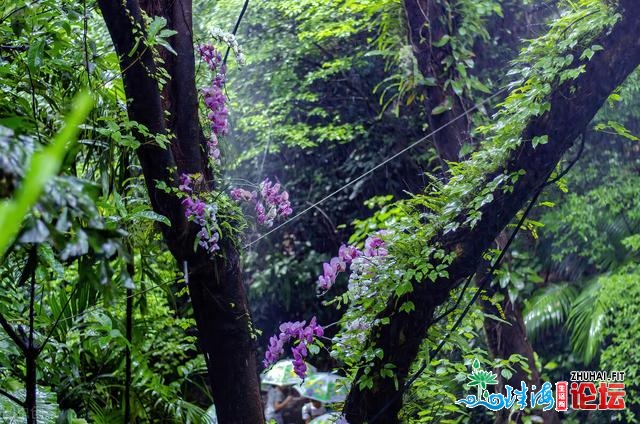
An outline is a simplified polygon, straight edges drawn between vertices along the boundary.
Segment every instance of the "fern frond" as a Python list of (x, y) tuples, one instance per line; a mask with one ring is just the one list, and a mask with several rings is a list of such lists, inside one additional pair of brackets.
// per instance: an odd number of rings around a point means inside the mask
[(527, 337), (533, 342), (543, 334), (551, 329), (562, 326), (567, 318), (573, 302), (577, 296), (577, 292), (575, 288), (568, 283), (561, 283), (547, 286), (536, 292), (533, 297), (526, 301), (523, 313), (523, 318), (527, 333)]
[(597, 296), (602, 286), (600, 279), (595, 278), (586, 285), (574, 302), (565, 327), (571, 332), (571, 342), (573, 351), (578, 355), (585, 364), (591, 363), (596, 357), (604, 339), (604, 325), (606, 317), (606, 307)]

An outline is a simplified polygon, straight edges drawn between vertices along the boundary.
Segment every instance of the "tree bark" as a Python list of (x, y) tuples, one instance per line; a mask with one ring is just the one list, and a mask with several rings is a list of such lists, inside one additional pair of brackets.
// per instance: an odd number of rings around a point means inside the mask
[[(157, 180), (175, 188), (180, 173), (210, 175), (202, 148), (204, 138), (198, 117), (191, 18), (191, 2), (187, 0), (178, 1), (160, 0), (142, 2), (148, 14), (165, 17), (170, 28), (178, 32), (170, 41), (178, 54), (174, 57), (162, 52), (170, 79), (161, 92), (155, 76), (158, 69), (152, 53), (142, 41), (135, 48), (137, 39), (145, 36), (141, 7), (137, 0), (99, 0), (99, 5), (119, 58), (126, 95), (129, 118), (145, 126), (153, 136), (147, 139), (138, 133), (141, 143), (136, 152), (142, 167), (153, 210), (169, 218), (170, 226), (161, 225), (164, 238), (181, 271), (186, 268), (186, 275), (198, 330), (199, 345), (205, 355), (215, 404), (220, 423), (260, 423), (264, 421), (258, 383), (254, 341), (237, 249), (229, 239), (220, 241), (221, 253), (213, 258), (200, 248), (194, 251), (194, 242), (197, 228), (186, 220), (180, 199), (157, 188)], [(170, 146), (166, 149), (159, 146), (152, 137), (156, 135), (170, 135)]]
[[(453, 54), (449, 42), (440, 47), (436, 47), (432, 44), (446, 36), (455, 37), (455, 29), (445, 24), (458, 20), (455, 16), (445, 21), (447, 14), (447, 0), (405, 0), (404, 4), (409, 28), (409, 40), (418, 64), (419, 69), (425, 78), (432, 78), (436, 84), (427, 88), (427, 110), (443, 102), (450, 101), (451, 109), (439, 115), (429, 115), (431, 128), (435, 129), (455, 119), (453, 123), (433, 136), (435, 145), (443, 163), (459, 160), (462, 144), (474, 142), (470, 138), (471, 115), (464, 112), (468, 109), (469, 100), (457, 94), (446, 83), (446, 79), (460, 78), (455, 69), (445, 69), (444, 60)], [(486, 318), (484, 324), (489, 353), (494, 358), (507, 358), (514, 354), (519, 354), (526, 358), (531, 372), (531, 377), (518, 365), (512, 378), (505, 382), (499, 373), (499, 392), (507, 383), (518, 388), (521, 380), (540, 387), (540, 377), (536, 368), (533, 349), (527, 339), (519, 304), (514, 305), (509, 302), (507, 290), (498, 287), (491, 290), (501, 293), (504, 297), (503, 309), (507, 323)], [(506, 423), (509, 419), (509, 411), (496, 412), (496, 424)], [(495, 306), (491, 302), (482, 301), (480, 306), (485, 313), (494, 313)], [(556, 411), (549, 411), (545, 415), (546, 423), (554, 423), (559, 420)], [(493, 66), (506, 65), (506, 61), (501, 64), (493, 64)], [(498, 237), (505, 236), (503, 231)], [(483, 275), (484, 271), (477, 274)]]
[[(387, 362), (396, 365), (396, 374), (401, 388), (407, 377), (410, 365), (416, 356), (421, 342), (434, 318), (434, 310), (447, 299), (451, 290), (462, 280), (476, 270), (483, 254), (500, 232), (546, 180), (560, 159), (583, 129), (591, 120), (608, 96), (640, 64), (640, 41), (635, 34), (640, 4), (633, 0), (621, 0), (618, 5), (623, 17), (609, 32), (602, 35), (593, 42), (605, 48), (585, 64), (585, 73), (556, 87), (549, 97), (550, 111), (528, 121), (521, 136), (524, 141), (513, 153), (501, 173), (525, 172), (515, 184), (512, 191), (505, 193), (497, 189), (493, 194), (495, 200), (481, 208), (482, 217), (475, 227), (461, 227), (457, 231), (439, 235), (429, 241), (443, 247), (446, 252), (455, 253), (455, 258), (448, 268), (448, 278), (440, 278), (434, 283), (422, 281), (414, 283), (414, 291), (398, 299), (392, 299), (378, 318), (389, 318), (389, 324), (375, 326), (370, 343), (383, 350), (383, 357), (374, 359), (370, 375), (373, 376), (373, 389), (361, 389), (355, 383), (346, 401), (345, 412), (349, 424), (371, 423), (375, 416), (375, 422), (394, 423), (403, 402), (393, 379), (380, 377), (379, 372)], [(397, 313), (394, 307), (408, 300), (413, 302), (415, 309), (412, 313)], [(530, 141), (535, 137), (548, 135), (548, 143), (534, 147)], [(356, 376), (356, 380), (364, 375), (362, 369)], [(489, 175), (485, 181), (491, 181), (496, 175)], [(464, 216), (459, 216), (459, 222), (464, 222)]]
[(26, 374), (25, 383), (26, 393), (25, 408), (27, 419), (27, 424), (33, 424), (37, 423), (37, 360), (38, 354), (36, 349), (29, 348), (25, 357)]
[[(471, 142), (470, 130), (471, 126), (470, 117), (466, 115), (459, 119), (470, 107), (468, 99), (457, 95), (446, 81), (461, 78), (454, 66), (447, 67), (443, 62), (446, 58), (451, 56), (452, 51), (449, 42), (438, 48), (433, 45), (446, 36), (454, 37), (455, 27), (455, 22), (445, 22), (448, 0), (404, 0), (404, 8), (407, 20), (409, 41), (418, 64), (419, 69), (424, 77), (432, 80), (433, 84), (426, 87), (426, 106), (429, 124), (432, 130), (448, 125), (433, 136), (433, 141), (444, 169), (448, 168), (446, 162), (458, 162), (460, 149), (465, 144)], [(448, 111), (434, 114), (432, 110), (441, 105), (449, 105)]]
[[(534, 351), (526, 336), (526, 331), (520, 307), (511, 303), (507, 296), (500, 304), (501, 309), (504, 314), (503, 318), (507, 323), (488, 318), (484, 319), (484, 326), (488, 349), (492, 358), (508, 358), (513, 354), (518, 354), (526, 358), (530, 372), (529, 374), (520, 366), (515, 366), (515, 373), (507, 380), (497, 371), (498, 383), (495, 387), (496, 393), (505, 393), (504, 386), (508, 384), (515, 389), (520, 388), (520, 383), (524, 381), (529, 386), (541, 387), (541, 378), (535, 363)], [(507, 424), (514, 421), (521, 423), (526, 411), (518, 411), (518, 417), (510, 416), (511, 411), (503, 409), (495, 412), (495, 424)], [(560, 422), (556, 410), (542, 411), (542, 416), (544, 423), (548, 424)], [(481, 307), (485, 313), (496, 314), (496, 307), (490, 301), (482, 300)], [(537, 411), (533, 411), (533, 415), (538, 415)]]

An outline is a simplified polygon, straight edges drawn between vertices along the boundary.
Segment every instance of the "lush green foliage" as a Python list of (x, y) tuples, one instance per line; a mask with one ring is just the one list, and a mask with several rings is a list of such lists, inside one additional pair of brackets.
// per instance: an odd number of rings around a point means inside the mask
[(638, 274), (636, 265), (629, 267), (623, 267), (618, 273), (602, 278), (600, 291), (597, 296), (607, 310), (603, 331), (604, 337), (609, 339), (610, 344), (602, 353), (600, 360), (600, 367), (604, 369), (625, 369), (625, 381), (629, 382), (626, 387), (628, 399), (626, 411), (622, 412), (618, 418), (622, 421), (622, 416), (626, 422), (638, 422), (638, 410), (640, 406), (636, 400), (639, 388), (637, 383), (638, 375), (638, 353), (637, 346), (639, 339), (640, 330), (637, 318), (640, 292), (638, 285)]
[[(525, 10), (530, 2), (470, 1), (443, 2), (443, 20), (451, 34), (433, 42), (436, 47), (450, 46), (451, 54), (444, 59), (442, 81), (422, 76), (406, 36), (406, 21), (401, 1), (276, 1), (250, 9), (237, 35), (241, 50), (227, 33), (244, 1), (195, 2), (196, 42), (231, 43), (236, 57), (246, 56), (245, 66), (229, 59), (228, 84), (232, 128), (221, 157), (229, 173), (214, 172), (220, 183), (208, 199), (217, 204), (222, 236), (245, 250), (245, 275), (257, 327), (268, 337), (278, 320), (317, 318), (330, 327), (318, 363), (336, 367), (352, 378), (362, 370), (358, 388), (373, 388), (372, 362), (384, 353), (366, 338), (390, 319), (379, 314), (395, 301), (395, 314), (410, 314), (417, 305), (401, 300), (419, 284), (430, 284), (448, 275), (455, 256), (434, 241), (440, 236), (476, 226), (497, 190), (510, 192), (523, 172), (502, 172), (510, 155), (525, 142), (537, 147), (549, 142), (546, 135), (525, 141), (521, 135), (526, 123), (549, 110), (548, 98), (555, 88), (582, 75), (589, 60), (602, 49), (592, 41), (619, 21), (609, 2), (590, 0), (563, 1), (546, 34), (527, 42), (503, 81), (485, 59), (498, 56), (504, 65), (507, 54), (493, 49), (500, 41), (496, 25), (508, 13)], [(211, 403), (185, 283), (157, 230), (168, 218), (152, 212), (135, 155), (140, 133), (165, 146), (170, 140), (128, 120), (118, 61), (93, 3), (44, 0), (0, 6), (0, 198), (0, 314), (8, 324), (0, 336), (0, 420), (21, 420), (27, 370), (25, 353), (10, 333), (37, 342), (38, 415), (43, 423), (122, 422), (128, 402), (131, 422), (206, 422), (205, 410)], [(525, 322), (538, 353), (544, 379), (557, 379), (576, 367), (626, 371), (629, 410), (618, 419), (636, 423), (638, 315), (639, 187), (637, 74), (610, 98), (588, 135), (581, 163), (540, 201), (506, 262), (496, 273), (495, 315), (474, 307), (458, 329), (450, 331), (474, 293), (457, 288), (439, 309), (411, 371), (427, 366), (405, 396), (401, 416), (407, 422), (480, 422), (491, 417), (455, 404), (471, 387), (464, 385), (469, 368), (475, 359), (507, 379), (529, 363), (519, 355), (492, 359), (482, 330), (486, 320), (504, 320), (503, 300), (525, 307)], [(423, 135), (428, 117), (449, 110), (454, 98), (425, 111), (426, 89), (438, 86), (477, 103), (506, 83), (510, 91), (497, 106), (487, 102), (473, 117), (475, 144), (466, 147), (469, 160), (451, 164), (445, 183), (433, 149), (425, 145), (369, 174), (373, 168)], [(294, 225), (263, 238), (255, 230), (243, 237), (247, 224), (225, 192), (234, 185), (254, 188), (266, 173), (288, 188), (296, 211), (305, 212)], [(325, 297), (317, 297), (315, 282), (323, 262), (345, 239), (361, 248), (367, 236), (380, 230), (389, 252), (341, 279)], [(149, 35), (139, 48), (161, 49), (173, 50), (165, 20), (147, 17)], [(541, 346), (561, 325), (565, 327), (567, 346)], [(396, 379), (393, 362), (377, 370), (382, 378)], [(86, 96), (76, 104), (72, 100), (87, 87), (95, 105), (90, 113)], [(429, 356), (443, 338), (447, 340), (437, 358)], [(158, 84), (167, 84), (167, 74), (159, 67)], [(212, 78), (200, 67), (198, 83)], [(500, 251), (490, 250), (484, 256), (493, 261)]]
[[(11, 242), (12, 232), (2, 230), (2, 248), (0, 312), (18, 334), (31, 333), (41, 350), (38, 356), (38, 416), (42, 422), (80, 423), (121, 421), (124, 413), (125, 359), (130, 352), (134, 366), (132, 374), (131, 418), (150, 421), (201, 422), (205, 410), (186, 399), (207, 407), (210, 403), (204, 383), (204, 360), (197, 353), (188, 303), (169, 255), (163, 250), (155, 223), (167, 219), (152, 212), (131, 149), (139, 145), (132, 133), (145, 129), (124, 119), (122, 83), (118, 77), (117, 61), (102, 23), (89, 3), (45, 2), (15, 2), (0, 9), (0, 86), (5, 94), (0, 102), (2, 127), (0, 179), (3, 200), (1, 213), (2, 227), (17, 232), (17, 240), (5, 250), (5, 241)], [(0, 391), (24, 400), (25, 361), (23, 351), (3, 333), (0, 361)], [(3, 420), (24, 420), (24, 409), (5, 396), (2, 400)], [(87, 98), (76, 104), (71, 101), (83, 86), (92, 89), (95, 106), (84, 125), (79, 125), (89, 111)], [(125, 324), (125, 298), (133, 297), (133, 330), (131, 340), (127, 340)], [(156, 38), (162, 44), (161, 24), (154, 24), (160, 32)], [(76, 133), (80, 137), (77, 145), (70, 144)], [(21, 214), (29, 212), (21, 226)], [(70, 116), (65, 127), (64, 115)]]

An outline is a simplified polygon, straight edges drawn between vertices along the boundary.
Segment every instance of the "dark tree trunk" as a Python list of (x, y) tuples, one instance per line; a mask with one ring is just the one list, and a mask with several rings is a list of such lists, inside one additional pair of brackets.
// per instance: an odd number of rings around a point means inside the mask
[(37, 360), (38, 354), (35, 349), (29, 349), (25, 357), (26, 373), (25, 385), (26, 389), (25, 407), (27, 418), (27, 424), (33, 424), (37, 423), (37, 377)]
[[(484, 319), (484, 326), (489, 352), (493, 358), (508, 358), (513, 354), (519, 354), (527, 359), (529, 373), (519, 366), (515, 366), (515, 373), (507, 380), (498, 372), (498, 384), (495, 388), (497, 393), (505, 393), (504, 386), (508, 384), (515, 389), (519, 388), (522, 381), (526, 382), (528, 386), (534, 385), (540, 389), (541, 383), (540, 374), (536, 367), (533, 349), (526, 336), (526, 330), (522, 316), (521, 309), (517, 306), (511, 303), (507, 296), (500, 304), (501, 310), (504, 314), (503, 318), (507, 323), (488, 318)], [(506, 424), (510, 423), (510, 410), (500, 410), (495, 413), (495, 424)], [(553, 410), (541, 412), (545, 424), (560, 423), (558, 414)], [(500, 316), (500, 311), (496, 311), (496, 306), (489, 301), (483, 300), (481, 306), (484, 312)], [(518, 417), (512, 416), (511, 419), (521, 423), (524, 415), (524, 411), (519, 411)]]
[[(518, 364), (514, 366), (515, 372), (507, 381), (497, 369), (498, 383), (495, 388), (497, 393), (505, 393), (504, 387), (507, 383), (516, 390), (524, 380), (530, 387), (534, 386), (540, 388), (542, 383), (539, 372), (536, 366), (534, 351), (532, 346), (527, 337), (525, 325), (522, 316), (521, 305), (512, 303), (509, 298), (508, 289), (495, 284), (484, 289), (489, 298), (493, 298), (498, 292), (504, 300), (500, 302), (499, 308), (490, 301), (481, 297), (480, 306), (484, 313), (500, 317), (506, 322), (496, 320), (485, 316), (484, 325), (488, 351), (491, 357), (507, 359), (515, 353), (527, 359), (528, 371)], [(510, 416), (510, 410), (500, 410), (495, 413), (495, 424), (507, 424), (514, 421), (521, 424), (526, 411), (518, 411), (517, 415)], [(546, 424), (553, 424), (561, 422), (558, 414), (554, 409), (547, 411), (532, 411), (531, 414), (541, 415)], [(490, 267), (487, 262), (478, 269), (476, 280), (483, 281)], [(509, 235), (503, 230), (496, 240), (499, 248), (503, 250)]]
[[(404, 7), (407, 19), (409, 41), (420, 70), (424, 77), (432, 79), (433, 85), (426, 87), (426, 106), (431, 130), (446, 126), (432, 138), (444, 169), (448, 168), (445, 162), (458, 162), (460, 149), (465, 144), (471, 142), (470, 130), (471, 126), (470, 117), (464, 113), (470, 108), (468, 100), (463, 97), (456, 95), (451, 86), (446, 84), (447, 80), (453, 80), (461, 78), (455, 66), (447, 67), (443, 62), (445, 58), (451, 56), (451, 48), (449, 42), (440, 47), (432, 45), (447, 36), (452, 36), (455, 31), (455, 23), (447, 19), (447, 0), (404, 0)], [(444, 105), (449, 106), (445, 112), (433, 114), (433, 110), (437, 107)]]
[[(441, 159), (446, 162), (459, 160), (459, 151), (463, 144), (472, 142), (470, 137), (471, 115), (466, 112), (469, 108), (470, 101), (456, 94), (450, 86), (446, 88), (446, 80), (460, 77), (454, 69), (445, 69), (444, 59), (452, 54), (450, 42), (438, 48), (432, 45), (445, 36), (455, 37), (455, 30), (452, 26), (457, 17), (451, 17), (447, 10), (447, 0), (405, 0), (404, 4), (409, 28), (409, 39), (420, 70), (424, 77), (433, 79), (435, 84), (427, 88), (427, 109), (429, 110), (443, 102), (450, 102), (451, 109), (441, 114), (429, 116), (431, 128), (435, 129), (455, 119), (453, 123), (435, 134), (433, 140)], [(487, 318), (484, 324), (490, 355), (495, 358), (507, 358), (514, 354), (519, 354), (527, 359), (532, 374), (531, 380), (520, 366), (516, 366), (516, 372), (508, 383), (515, 387), (513, 383), (523, 381), (532, 383), (539, 387), (540, 381), (534, 358), (533, 350), (527, 339), (521, 316), (520, 305), (514, 305), (507, 301), (502, 307), (508, 324)], [(496, 424), (508, 422), (508, 411), (496, 414)], [(484, 301), (480, 305), (485, 312), (493, 313), (495, 308), (492, 303)], [(557, 422), (557, 414), (550, 410), (546, 417), (548, 423)], [(507, 289), (493, 288), (508, 299)], [(503, 387), (505, 383), (499, 374), (499, 381)], [(492, 63), (493, 66), (507, 65), (506, 61), (501, 64)]]
[[(635, 34), (640, 6), (635, 0), (621, 0), (619, 4), (623, 17), (611, 30), (593, 42), (605, 48), (585, 64), (585, 73), (556, 87), (549, 97), (550, 110), (526, 123), (522, 136), (523, 142), (511, 155), (505, 167), (499, 172), (513, 173), (521, 170), (525, 171), (510, 192), (494, 191), (494, 201), (480, 208), (482, 215), (475, 227), (461, 227), (457, 231), (439, 235), (430, 241), (441, 246), (446, 252), (455, 253), (455, 260), (448, 266), (449, 276), (434, 282), (415, 282), (414, 291), (398, 299), (392, 299), (378, 318), (389, 318), (389, 324), (374, 327), (370, 343), (384, 351), (383, 357), (374, 359), (370, 375), (373, 376), (373, 388), (361, 390), (356, 383), (346, 399), (345, 412), (350, 424), (369, 422), (392, 423), (397, 422), (397, 415), (403, 402), (393, 379), (380, 377), (379, 372), (387, 362), (395, 364), (400, 387), (406, 380), (410, 366), (417, 354), (420, 344), (433, 321), (435, 308), (447, 299), (451, 290), (463, 279), (474, 272), (478, 266), (483, 253), (514, 216), (543, 184), (572, 143), (593, 117), (609, 95), (640, 64), (640, 40)], [(407, 300), (414, 302), (415, 310), (410, 313), (396, 313), (396, 306)], [(535, 136), (548, 135), (548, 143), (534, 148), (530, 142)], [(489, 175), (486, 181), (490, 181), (497, 175)], [(362, 371), (356, 375), (356, 379), (363, 376)], [(458, 222), (465, 222), (462, 215)]]
[(172, 135), (170, 147), (164, 150), (152, 139), (146, 139), (139, 134), (141, 145), (136, 152), (141, 164), (153, 209), (168, 218), (172, 226), (162, 226), (164, 238), (180, 269), (185, 270), (198, 330), (199, 345), (205, 355), (218, 418), (220, 423), (260, 423), (264, 421), (258, 381), (255, 349), (237, 249), (229, 240), (221, 240), (221, 254), (213, 258), (199, 248), (194, 252), (194, 240), (197, 229), (185, 219), (183, 207), (177, 197), (157, 189), (156, 182), (161, 181), (172, 187), (176, 186), (178, 175), (182, 173), (210, 175), (202, 148), (204, 138), (198, 119), (191, 17), (191, 2), (163, 0), (142, 2), (147, 14), (166, 17), (169, 27), (179, 32), (169, 40), (179, 55), (171, 56), (164, 52), (165, 69), (171, 78), (161, 93), (154, 75), (157, 70), (152, 53), (141, 42), (135, 52), (136, 38), (144, 35), (140, 4), (135, 0), (119, 2), (111, 0), (99, 0), (99, 5), (118, 54), (123, 75), (129, 118), (146, 126), (152, 135)]
[(34, 341), (35, 327), (35, 313), (36, 270), (38, 262), (37, 248), (33, 247), (30, 253), (25, 269), (28, 273), (29, 277), (29, 331), (26, 343), (26, 347), (23, 351), (25, 358), (25, 366), (26, 370), (25, 387), (26, 393), (25, 402), (25, 406), (27, 417), (27, 424), (37, 424), (37, 362), (39, 354), (39, 350)]

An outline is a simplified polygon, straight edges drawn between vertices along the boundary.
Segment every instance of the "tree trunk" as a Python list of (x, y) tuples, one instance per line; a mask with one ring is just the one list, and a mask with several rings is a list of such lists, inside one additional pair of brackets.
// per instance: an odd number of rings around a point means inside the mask
[(35, 343), (34, 337), (35, 331), (35, 314), (36, 270), (38, 262), (37, 248), (33, 247), (29, 255), (28, 261), (25, 267), (29, 272), (29, 329), (28, 338), (26, 342), (26, 349), (24, 349), (26, 374), (25, 383), (25, 389), (26, 393), (25, 402), (25, 407), (27, 415), (27, 424), (37, 424), (37, 362), (39, 354), (39, 350)]
[[(515, 372), (507, 381), (497, 369), (498, 383), (495, 388), (497, 393), (505, 393), (504, 386), (508, 384), (515, 389), (520, 387), (521, 382), (525, 382), (529, 387), (534, 386), (540, 388), (542, 384), (539, 372), (536, 365), (533, 347), (527, 338), (526, 329), (522, 316), (522, 311), (520, 302), (515, 304), (510, 301), (508, 289), (495, 284), (484, 289), (491, 300), (498, 292), (504, 300), (500, 302), (499, 309), (489, 300), (481, 298), (480, 305), (484, 313), (499, 316), (506, 322), (499, 321), (488, 317), (484, 318), (484, 329), (489, 353), (492, 358), (508, 359), (511, 355), (517, 354), (527, 359), (529, 373), (519, 365), (514, 366)], [(518, 411), (516, 415), (510, 416), (511, 411), (504, 409), (495, 412), (495, 424), (507, 424), (514, 421), (521, 424), (525, 411)], [(561, 422), (557, 411), (552, 409), (548, 411), (535, 410), (530, 413), (534, 415), (541, 415), (546, 424), (555, 424)], [(476, 273), (476, 281), (482, 281), (491, 265), (484, 263)], [(499, 249), (504, 249), (508, 237), (507, 231), (502, 231), (496, 240)]]
[[(512, 304), (507, 295), (500, 305), (506, 323), (488, 318), (484, 319), (484, 326), (489, 352), (493, 358), (508, 358), (513, 354), (519, 354), (527, 359), (530, 375), (520, 366), (515, 366), (515, 373), (507, 380), (498, 372), (498, 383), (495, 388), (496, 393), (505, 393), (504, 386), (508, 384), (515, 389), (520, 388), (520, 383), (524, 381), (530, 387), (534, 386), (539, 389), (542, 383), (540, 378), (540, 374), (536, 367), (533, 349), (526, 336), (526, 330), (522, 316), (521, 309), (517, 306)], [(495, 424), (506, 424), (510, 423), (510, 411), (502, 409), (495, 413)], [(553, 409), (549, 411), (542, 411), (542, 416), (546, 424), (556, 423), (560, 422), (557, 412)], [(484, 312), (496, 315), (496, 306), (489, 301), (483, 300), (481, 306)], [(518, 411), (518, 417), (511, 417), (515, 422), (521, 422), (525, 411)], [(540, 411), (533, 411), (534, 415)]]
[[(404, 8), (407, 19), (409, 41), (418, 64), (418, 68), (424, 77), (432, 80), (433, 84), (426, 87), (426, 103), (429, 125), (432, 130), (448, 125), (432, 137), (444, 170), (448, 168), (446, 162), (458, 162), (460, 149), (463, 145), (472, 141), (470, 134), (471, 125), (470, 116), (464, 115), (461, 119), (457, 118), (470, 108), (469, 101), (465, 98), (456, 94), (446, 80), (455, 80), (460, 76), (454, 65), (447, 68), (443, 61), (452, 54), (449, 42), (440, 47), (434, 47), (434, 43), (455, 32), (454, 23), (443, 21), (447, 15), (447, 0), (404, 0)], [(448, 109), (441, 113), (433, 113), (434, 108), (447, 105)]]
[[(472, 126), (471, 115), (464, 113), (471, 102), (453, 91), (451, 87), (446, 85), (446, 80), (460, 77), (455, 69), (445, 69), (444, 59), (452, 54), (449, 42), (438, 48), (432, 44), (445, 36), (456, 37), (455, 28), (451, 28), (444, 24), (458, 20), (455, 16), (445, 22), (447, 15), (447, 0), (405, 0), (404, 4), (409, 28), (409, 39), (420, 70), (424, 77), (433, 79), (435, 84), (427, 88), (427, 107), (428, 113), (440, 103), (448, 101), (451, 105), (450, 110), (438, 115), (429, 114), (431, 128), (435, 129), (455, 119), (453, 123), (434, 135), (434, 143), (443, 162), (458, 161), (460, 148), (466, 143), (471, 143), (470, 130)], [(508, 302), (508, 291), (498, 287), (493, 290), (501, 293), (506, 300), (502, 307), (508, 324), (486, 318), (484, 324), (489, 352), (493, 358), (507, 358), (514, 354), (518, 354), (526, 358), (532, 374), (530, 379), (520, 366), (516, 366), (516, 374), (507, 382), (499, 375), (499, 391), (508, 382), (514, 387), (519, 386), (521, 380), (540, 386), (539, 374), (536, 368), (533, 349), (527, 339), (521, 316), (520, 305), (514, 305)], [(508, 422), (509, 411), (496, 414), (496, 424)], [(486, 313), (494, 313), (495, 306), (490, 302), (482, 301), (481, 306)], [(559, 421), (555, 411), (549, 411), (546, 422), (550, 423)]]
[(29, 348), (25, 357), (26, 374), (25, 385), (26, 393), (25, 408), (27, 419), (27, 424), (33, 424), (37, 423), (37, 360), (38, 354), (37, 349)]
[[(423, 281), (414, 283), (414, 291), (398, 299), (392, 299), (378, 318), (388, 318), (390, 324), (373, 327), (370, 343), (383, 351), (384, 355), (373, 360), (371, 372), (374, 387), (367, 389), (354, 385), (346, 401), (345, 414), (350, 424), (369, 422), (394, 423), (402, 404), (400, 390), (407, 377), (410, 366), (417, 354), (421, 342), (433, 320), (436, 307), (449, 298), (449, 293), (462, 280), (476, 270), (483, 254), (500, 232), (523, 206), (544, 183), (562, 156), (593, 117), (609, 95), (640, 64), (640, 40), (635, 35), (640, 4), (633, 0), (620, 0), (619, 5), (623, 18), (610, 30), (593, 41), (604, 49), (593, 56), (591, 61), (585, 63), (585, 73), (556, 87), (549, 97), (550, 110), (530, 120), (521, 135), (524, 142), (514, 150), (501, 173), (525, 172), (515, 184), (511, 192), (503, 192), (499, 189), (493, 192), (494, 200), (480, 209), (481, 217), (474, 227), (464, 226), (453, 232), (439, 235), (429, 242), (441, 246), (446, 252), (455, 254), (455, 259), (448, 267), (449, 277), (438, 279), (435, 283)], [(396, 365), (396, 375), (400, 384), (397, 388), (394, 379), (380, 377), (379, 373), (387, 362)], [(396, 313), (396, 307), (405, 301), (411, 301), (416, 309), (410, 313)], [(534, 148), (531, 141), (535, 136), (548, 136), (548, 143)], [(486, 181), (490, 181), (499, 173), (488, 175)], [(457, 222), (464, 222), (465, 216), (459, 216)], [(363, 376), (363, 370), (356, 375), (356, 380)]]
[(164, 238), (180, 269), (186, 269), (186, 275), (198, 330), (199, 345), (205, 355), (215, 404), (220, 423), (260, 423), (264, 421), (258, 383), (254, 341), (237, 249), (229, 239), (220, 241), (221, 252), (213, 258), (199, 248), (194, 252), (194, 242), (197, 228), (186, 220), (180, 199), (157, 188), (155, 182), (160, 181), (171, 187), (177, 187), (178, 175), (200, 173), (206, 177), (210, 175), (202, 148), (204, 138), (198, 118), (191, 17), (191, 2), (187, 0), (178, 2), (167, 0), (143, 1), (147, 14), (165, 17), (170, 28), (179, 32), (169, 40), (178, 54), (174, 56), (163, 53), (165, 68), (171, 78), (161, 93), (154, 77), (157, 69), (152, 52), (141, 41), (136, 49), (136, 39), (145, 35), (140, 5), (137, 0), (116, 1), (110, 0), (99, 0), (99, 5), (119, 58), (126, 95), (129, 118), (145, 126), (153, 136), (171, 134), (171, 143), (168, 149), (161, 148), (151, 136), (148, 140), (139, 133), (141, 144), (136, 152), (141, 164), (153, 209), (169, 219), (171, 226), (162, 226)]

